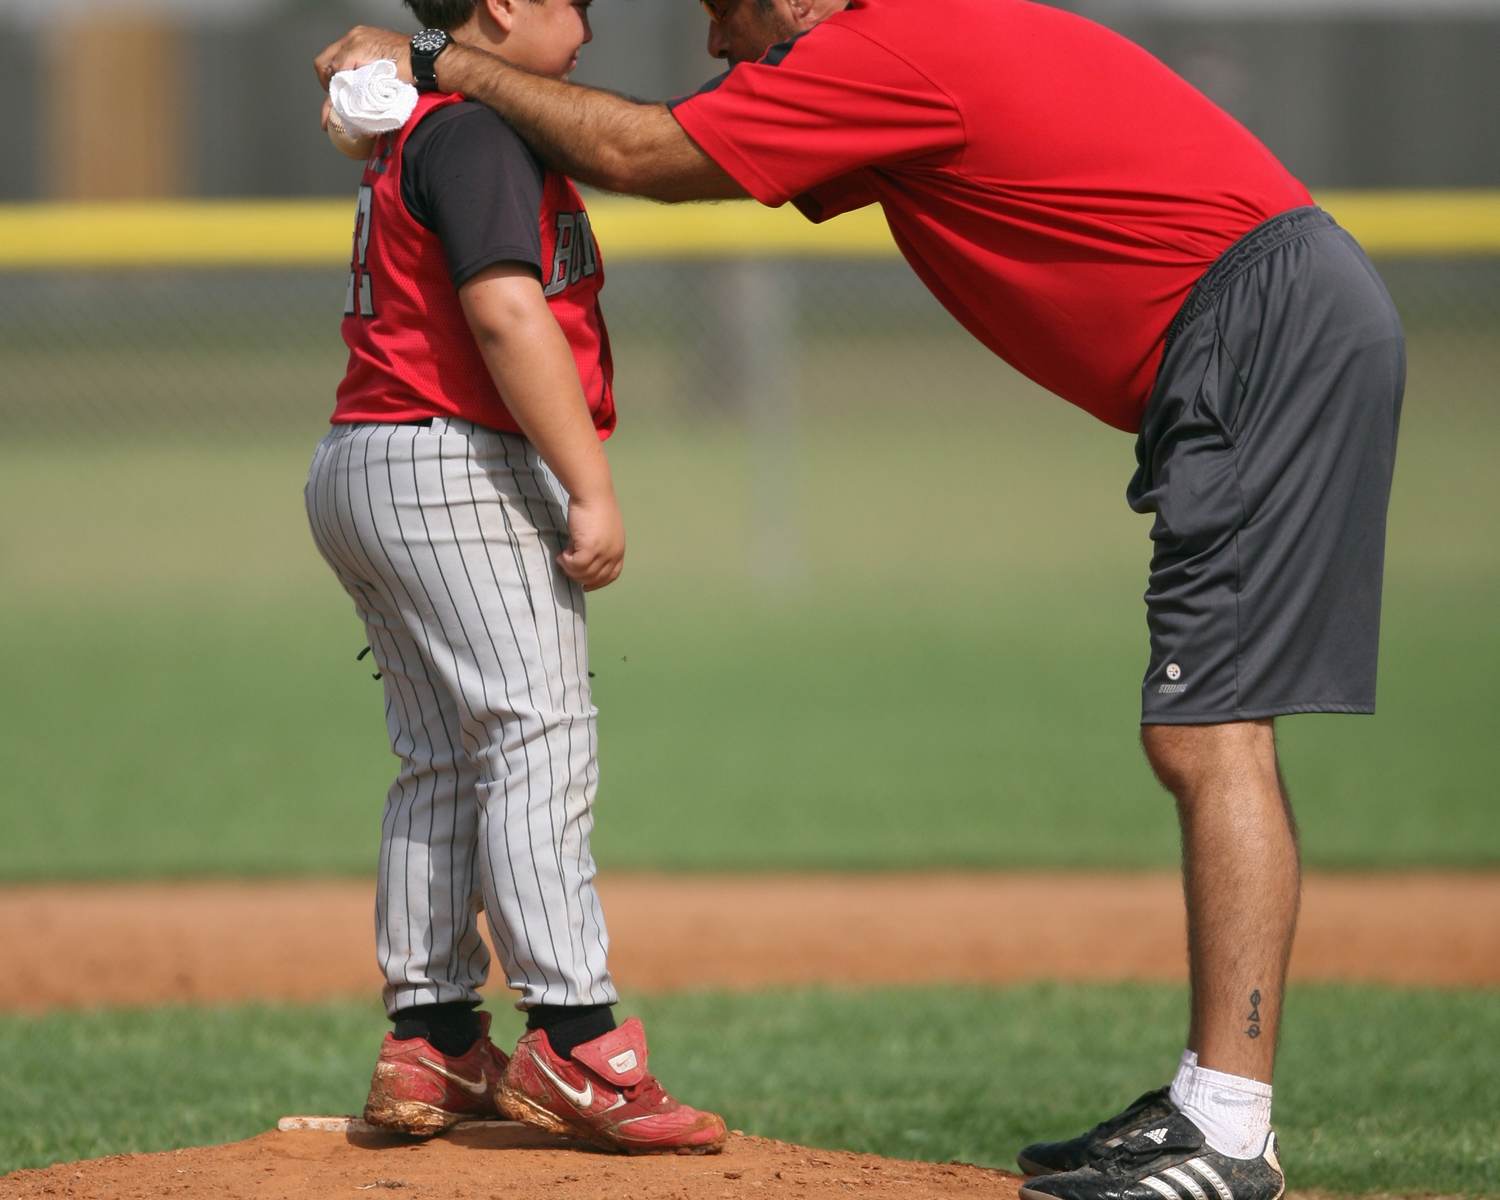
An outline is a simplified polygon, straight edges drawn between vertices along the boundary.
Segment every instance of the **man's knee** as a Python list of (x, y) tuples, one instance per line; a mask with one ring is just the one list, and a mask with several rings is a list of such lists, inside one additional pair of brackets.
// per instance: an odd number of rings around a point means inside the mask
[(1196, 741), (1189, 731), (1194, 727), (1146, 725), (1141, 730), (1142, 745), (1153, 771), (1163, 786), (1176, 797), (1191, 791), (1193, 782), (1198, 772), (1198, 755)]
[(1181, 801), (1189, 798), (1206, 788), (1250, 775), (1277, 775), (1273, 726), (1270, 720), (1210, 725), (1143, 725), (1142, 743), (1153, 770), (1163, 786)]

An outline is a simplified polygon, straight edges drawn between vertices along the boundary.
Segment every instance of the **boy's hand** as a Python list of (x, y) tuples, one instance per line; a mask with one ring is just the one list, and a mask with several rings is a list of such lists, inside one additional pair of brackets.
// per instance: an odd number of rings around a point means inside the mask
[(570, 545), (556, 560), (567, 576), (582, 585), (586, 592), (605, 587), (618, 578), (622, 570), (625, 546), (625, 529), (618, 504), (612, 493), (600, 499), (574, 499), (570, 501), (568, 522), (570, 535)]

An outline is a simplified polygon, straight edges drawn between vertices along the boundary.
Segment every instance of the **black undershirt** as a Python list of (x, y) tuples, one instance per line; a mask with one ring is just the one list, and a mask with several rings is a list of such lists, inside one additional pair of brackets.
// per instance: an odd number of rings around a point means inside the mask
[(402, 197), (411, 216), (440, 239), (456, 289), (496, 263), (513, 262), (530, 266), (541, 276), (541, 245), (539, 221), (543, 187), (543, 169), (524, 142), (497, 113), (472, 101), (442, 108), (427, 117), (408, 138), (403, 156)]

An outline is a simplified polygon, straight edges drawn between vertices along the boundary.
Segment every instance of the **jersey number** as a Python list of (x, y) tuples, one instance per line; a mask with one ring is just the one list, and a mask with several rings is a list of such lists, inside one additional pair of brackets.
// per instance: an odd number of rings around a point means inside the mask
[(359, 191), (356, 226), (354, 232), (351, 271), (344, 309), (344, 317), (374, 318), (376, 314), (374, 305), (372, 280), (367, 268), (367, 261), (373, 215), (373, 188), (364, 184)]

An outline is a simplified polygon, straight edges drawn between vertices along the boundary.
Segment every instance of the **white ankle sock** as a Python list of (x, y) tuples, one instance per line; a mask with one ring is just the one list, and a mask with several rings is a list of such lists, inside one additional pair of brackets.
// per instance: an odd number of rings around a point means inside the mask
[(1197, 1054), (1190, 1049), (1184, 1049), (1176, 1073), (1173, 1078), (1170, 1091), (1170, 1095), (1174, 1104), (1181, 1104), (1177, 1097), (1181, 1091), (1185, 1093), (1191, 1070), (1197, 1067)]
[(1209, 1146), (1217, 1152), (1233, 1158), (1254, 1158), (1263, 1152), (1270, 1127), (1272, 1087), (1268, 1084), (1195, 1065), (1180, 1070), (1171, 1088), (1171, 1099), (1202, 1131)]

